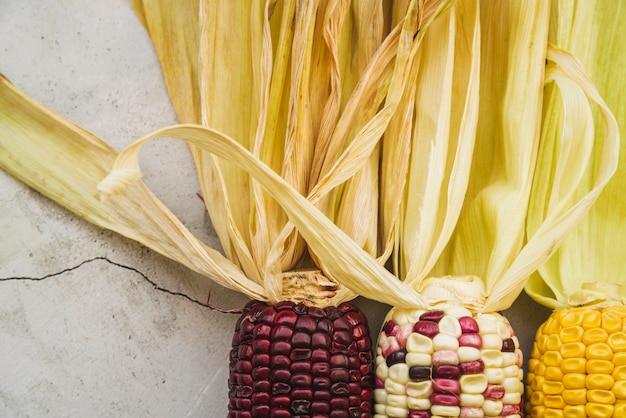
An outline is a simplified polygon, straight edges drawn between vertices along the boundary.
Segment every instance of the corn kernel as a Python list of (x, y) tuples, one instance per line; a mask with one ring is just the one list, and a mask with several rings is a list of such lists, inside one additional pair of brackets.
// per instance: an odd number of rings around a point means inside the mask
[(530, 383), (532, 390), (537, 391), (543, 391), (543, 387), (545, 382), (545, 380), (543, 376), (537, 375), (539, 376), (535, 376), (535, 379), (531, 380)]
[(406, 393), (409, 397), (418, 398), (426, 398), (430, 396), (433, 392), (432, 385), (432, 381), (428, 380), (424, 381), (414, 382), (413, 381), (406, 383)]
[(520, 370), (516, 363), (515, 365), (513, 365), (507, 366), (502, 369), (504, 373), (505, 377), (509, 378), (510, 377), (514, 378), (519, 381), (519, 372)]
[(502, 338), (496, 333), (490, 333), (486, 334), (481, 334), (482, 340), (482, 349), (488, 349), (500, 351), (502, 347)]
[(587, 361), (586, 368), (586, 372), (589, 374), (594, 373), (598, 373), (611, 374), (614, 369), (614, 365), (611, 361), (598, 359), (591, 359)]
[(601, 312), (594, 310), (588, 310), (584, 316), (583, 320), (580, 324), (585, 330), (597, 328), (601, 328), (602, 318)]
[(485, 401), (483, 395), (479, 394), (461, 393), (459, 397), (460, 401), (460, 406), (465, 407), (482, 407)]
[(563, 358), (585, 357), (586, 345), (581, 342), (574, 342), (568, 343), (562, 345), (560, 352)]
[(556, 351), (560, 350), (562, 343), (560, 339), (558, 334), (553, 334), (548, 336), (548, 339), (546, 345), (548, 350), (551, 350)]
[(545, 398), (544, 403), (547, 408), (554, 408), (563, 410), (562, 409), (564, 408), (565, 404), (563, 397), (560, 395), (546, 395)]
[(430, 409), (432, 404), (429, 398), (421, 398), (407, 397), (407, 405), (409, 409), (416, 410), (426, 410)]
[(544, 406), (533, 406), (531, 409), (531, 418), (544, 418), (546, 409)]
[(595, 390), (587, 390), (587, 398), (588, 402), (594, 402), (604, 404), (613, 404), (616, 400), (615, 396), (612, 391), (604, 390), (599, 390), (593, 389)]
[[(585, 310), (581, 309), (570, 309), (572, 310), (562, 312), (564, 313), (560, 320), (560, 326), (564, 328), (566, 327), (579, 325), (586, 317)], [(558, 328), (555, 332), (558, 332)]]
[(419, 333), (413, 332), (415, 333), (411, 333), (407, 339), (406, 346), (407, 352), (421, 353), (428, 354), (432, 354), (433, 350), (433, 340), (424, 335)]
[(563, 411), (555, 409), (546, 409), (543, 418), (565, 418)]
[(535, 342), (536, 346), (540, 354), (548, 350), (547, 349), (548, 336), (544, 334), (541, 335), (536, 338)]
[(407, 395), (389, 394), (387, 396), (387, 405), (392, 407), (399, 408), (407, 408)]
[(432, 356), (426, 353), (422, 353), (408, 352), (405, 357), (405, 362), (409, 367), (418, 366), (428, 366), (432, 365)]
[[(452, 417), (456, 417), (460, 416), (460, 406), (442, 405), (432, 405), (431, 410), (432, 416)], [(406, 414), (401, 416), (403, 417), (407, 416)]]
[(548, 368), (547, 366), (544, 375), (546, 379), (546, 380), (559, 381), (563, 381), (564, 374), (563, 373), (560, 368), (561, 367), (553, 366), (549, 366)]
[(616, 382), (615, 383), (611, 390), (612, 390), (615, 395), (617, 399), (626, 400), (626, 381), (621, 380)]
[(443, 333), (439, 333), (434, 337), (432, 341), (433, 343), (433, 347), (435, 351), (444, 350), (458, 350), (459, 346), (459, 342), (457, 337)]
[(614, 353), (614, 355), (612, 361), (612, 362), (615, 366), (626, 365), (626, 352), (617, 352), (619, 353)]
[(587, 329), (583, 334), (582, 342), (587, 345), (606, 342), (608, 339), (608, 333), (604, 329), (600, 328)]
[(612, 388), (615, 381), (611, 375), (605, 374), (589, 374), (586, 378), (586, 385), (587, 389), (596, 389), (609, 390)]
[(618, 400), (614, 405), (614, 413), (613, 417), (615, 418), (622, 417), (626, 416), (626, 401), (622, 400)]
[(486, 416), (499, 416), (501, 412), (503, 407), (503, 403), (500, 401), (496, 400), (492, 400), (486, 399), (483, 405), (483, 412), (484, 410)]
[(458, 319), (453, 316), (449, 315), (444, 315), (439, 322), (439, 329), (441, 333), (452, 336), (453, 337), (458, 338), (462, 333), (461, 327)]
[(609, 334), (614, 333), (621, 331), (622, 327), (622, 318), (617, 314), (611, 310), (605, 310), (602, 314), (602, 327), (605, 331), (609, 333)]
[(541, 362), (537, 367), (537, 368), (535, 372), (536, 374), (541, 376), (545, 376), (546, 367), (545, 363)]
[(568, 405), (584, 405), (587, 401), (587, 393), (586, 389), (565, 389), (562, 393), (563, 398)]
[(488, 383), (493, 384), (501, 384), (504, 382), (505, 378), (504, 372), (502, 368), (498, 367), (486, 367), (483, 372), (487, 379)]
[(397, 363), (388, 368), (388, 378), (403, 385), (409, 381), (409, 366), (405, 363)]
[(563, 413), (565, 417), (570, 418), (586, 418), (586, 413), (584, 405), (568, 405), (563, 409)]
[(555, 312), (549, 317), (539, 329), (537, 333), (552, 334), (557, 333), (562, 326), (560, 322), (560, 318), (562, 318), (562, 312)]
[(487, 367), (497, 367), (499, 368), (503, 366), (503, 353), (498, 350), (483, 350), (481, 353), (481, 357), (486, 368)]
[(618, 381), (626, 380), (626, 366), (618, 366), (613, 370), (611, 374), (614, 379)]
[(566, 389), (578, 389), (585, 388), (586, 375), (583, 373), (568, 373), (564, 375), (562, 380), (563, 384)]
[(586, 350), (586, 359), (595, 359), (610, 360), (613, 358), (613, 354), (608, 344), (602, 343), (596, 343), (588, 346)]
[(616, 332), (610, 335), (607, 342), (614, 353), (618, 352), (622, 352), (626, 351), (626, 333), (619, 331), (621, 332)]
[(376, 404), (381, 405), (386, 405), (387, 395), (387, 391), (384, 389), (375, 389), (374, 392), (374, 399)]
[(562, 342), (565, 343), (574, 342), (578, 342), (582, 341), (582, 338), (584, 331), (583, 327), (576, 325), (578, 326), (572, 326), (564, 328), (559, 331), (559, 336)]
[(488, 383), (487, 377), (483, 374), (475, 374), (471, 375), (464, 375), (460, 377), (459, 381), (461, 386), (462, 392), (473, 394), (482, 394), (486, 390)]
[(543, 388), (544, 393), (547, 395), (556, 395), (560, 394), (563, 390), (563, 384), (560, 382), (548, 381), (544, 381)]
[(608, 405), (592, 402), (586, 403), (585, 409), (588, 417), (593, 418), (612, 418), (614, 409), (613, 405)]
[(533, 392), (531, 396), (529, 397), (531, 405), (536, 406), (544, 405), (545, 401), (545, 397), (544, 393), (540, 391), (535, 391), (537, 392)]
[(565, 373), (586, 373), (586, 364), (587, 362), (585, 358), (567, 358), (569, 359), (564, 359), (560, 366), (561, 366), (561, 370)]
[(404, 395), (406, 392), (405, 384), (403, 383), (398, 382), (390, 378), (388, 378), (384, 380), (384, 388), (387, 392), (388, 394), (399, 395)]
[(535, 369), (536, 369), (539, 363), (539, 362), (538, 358), (530, 358), (527, 363), (529, 373), (535, 373)]
[(617, 306), (613, 306), (609, 307), (603, 309), (603, 312), (609, 310), (616, 315), (622, 318), (626, 318), (626, 306), (622, 306), (618, 305)]
[(502, 398), (501, 400), (503, 404), (508, 405), (518, 405), (521, 401), (521, 393), (519, 392), (507, 392)]
[(388, 405), (387, 404), (386, 411), (386, 415), (390, 417), (407, 417), (409, 412), (407, 408), (396, 407)]
[(548, 366), (558, 366), (562, 364), (563, 358), (560, 353), (561, 352), (555, 351), (547, 351), (544, 353), (543, 360), (547, 367)]

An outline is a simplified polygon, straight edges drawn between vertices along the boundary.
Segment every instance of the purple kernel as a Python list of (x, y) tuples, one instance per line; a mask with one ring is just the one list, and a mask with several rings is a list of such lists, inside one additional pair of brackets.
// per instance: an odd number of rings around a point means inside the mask
[(459, 322), (461, 329), (462, 333), (478, 333), (479, 331), (479, 327), (477, 322), (474, 318), (465, 316), (467, 317), (463, 317), (459, 318)]
[(515, 345), (515, 344), (512, 338), (506, 338), (508, 339), (504, 339), (502, 343), (502, 347), (501, 351), (504, 352), (514, 352), (516, 348)]
[(459, 398), (455, 395), (446, 394), (440, 393), (434, 393), (431, 397), (432, 404), (436, 405), (455, 406), (459, 406), (460, 402)]
[(435, 378), (433, 381), (433, 389), (435, 392), (447, 394), (460, 394), (460, 384), (458, 380), (449, 379)]
[(394, 364), (400, 363), (404, 363), (406, 358), (406, 354), (407, 354), (406, 350), (399, 350), (389, 354), (386, 359), (386, 363), (388, 367), (390, 367)]
[(434, 367), (433, 376), (436, 378), (454, 379), (458, 379), (461, 375), (461, 371), (458, 366), (454, 365), (442, 365)]
[(296, 321), (295, 326), (295, 331), (304, 331), (311, 334), (315, 331), (317, 327), (317, 323), (312, 317), (308, 316), (299, 316)]
[(407, 416), (407, 418), (430, 418), (432, 414), (428, 411), (424, 410), (410, 410)]
[(486, 399), (498, 400), (502, 398), (505, 394), (505, 389), (503, 385), (499, 385), (492, 384), (488, 385), (483, 395)]
[(445, 312), (437, 310), (439, 311), (428, 311), (420, 315), (419, 319), (425, 321), (439, 322), (443, 317)]
[(432, 376), (432, 372), (431, 367), (427, 366), (414, 366), (409, 368), (409, 375), (410, 379), (420, 381), (426, 380), (430, 380)]
[(419, 333), (428, 337), (432, 338), (439, 333), (439, 329), (437, 323), (430, 321), (423, 321), (419, 320), (413, 327), (413, 331)]
[(386, 335), (389, 336), (393, 336), (397, 333), (400, 328), (400, 327), (395, 321), (391, 320), (390, 320), (383, 326), (383, 330)]
[(482, 349), (482, 338), (479, 334), (475, 333), (467, 333), (461, 335), (458, 339), (460, 346), (466, 346), (473, 347), (478, 349)]
[(462, 374), (471, 374), (480, 373), (484, 371), (484, 364), (482, 360), (476, 360), (474, 361), (466, 362), (460, 364), (460, 368), (462, 372)]
[(291, 410), (296, 416), (299, 415), (306, 415), (309, 413), (310, 409), (311, 402), (307, 400), (303, 399), (299, 399), (301, 400), (293, 400), (291, 403)]

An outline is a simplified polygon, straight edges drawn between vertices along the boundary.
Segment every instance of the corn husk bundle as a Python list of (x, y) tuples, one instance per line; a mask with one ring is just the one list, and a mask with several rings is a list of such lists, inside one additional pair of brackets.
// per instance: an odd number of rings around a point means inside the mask
[[(626, 178), (624, 148), (613, 151), (613, 158), (619, 158), (618, 169), (588, 214), (552, 257), (529, 280), (525, 290), (534, 300), (555, 311), (538, 330), (528, 365), (528, 409), (531, 416), (611, 417), (626, 415), (626, 330), (623, 283), (626, 272), (626, 253), (621, 241), (625, 231), (626, 203), (623, 194)], [(626, 120), (624, 93), (626, 85), (623, 70), (625, 64), (624, 47), (621, 38), (626, 11), (621, 3), (602, 1), (576, 3), (554, 0), (550, 30), (550, 42), (575, 54), (607, 104), (615, 114), (620, 132), (624, 132)], [(565, 167), (560, 166), (556, 156), (564, 147), (557, 134), (559, 127), (569, 120), (577, 118), (576, 130), (602, 140), (602, 134), (618, 129), (612, 124), (606, 125), (597, 111), (592, 114), (586, 109), (571, 109), (560, 104), (559, 91), (548, 90), (545, 100), (552, 112), (544, 114), (543, 144), (534, 189), (539, 191), (531, 205), (527, 225), (530, 234), (534, 233), (542, 221), (549, 217), (556, 203), (553, 197), (559, 195), (573, 199), (586, 194), (599, 178), (593, 171), (571, 172)], [(597, 150), (572, 148), (567, 151), (573, 154), (591, 153), (590, 166), (597, 167), (604, 156)], [(558, 172), (563, 179), (561, 189), (544, 180), (546, 173)], [(576, 179), (579, 184), (566, 184)]]
[[(138, 15), (153, 38), (179, 119), (188, 124), (162, 129), (138, 141), (119, 155), (103, 141), (34, 102), (2, 78), (0, 97), (1, 102), (0, 167), (95, 224), (119, 232), (252, 299), (238, 322), (231, 352), (230, 415), (265, 414), (270, 408), (275, 416), (343, 410), (353, 414), (371, 412), (373, 372), (366, 318), (354, 306), (343, 303), (359, 294), (389, 303), (412, 306), (424, 303), (419, 295), (382, 267), (391, 252), (393, 241), (379, 237), (378, 194), (379, 142), (401, 100), (417, 50), (428, 25), (449, 7), (449, 2), (409, 2), (392, 5), (375, 2), (232, 2), (186, 1), (172, 7), (170, 2), (134, 2)], [(203, 196), (224, 250), (224, 255), (196, 239), (187, 229), (140, 181), (136, 155), (142, 142), (162, 136), (187, 140), (197, 168)]]
[[(392, 124), (399, 129), (387, 131), (382, 151), (394, 156), (382, 161), (381, 172), (390, 172), (389, 178), (406, 178), (404, 188), (384, 182), (381, 199), (397, 211), (394, 265), (395, 274), (420, 292), (429, 304), (408, 309), (394, 307), (387, 316), (377, 346), (375, 410), (381, 416), (405, 417), (450, 416), (519, 416), (523, 415), (522, 354), (518, 340), (508, 321), (497, 312), (509, 308), (524, 286), (529, 275), (554, 252), (563, 238), (582, 218), (615, 170), (618, 138), (613, 117), (572, 56), (547, 44), (550, 8), (547, 2), (481, 2), (461, 1), (432, 25), (423, 42), (414, 92), (409, 90)], [(538, 181), (553, 185), (550, 189), (532, 188), (534, 171), (545, 168), (538, 151), (545, 149), (546, 115), (552, 115), (552, 105), (567, 109), (570, 116), (555, 129), (554, 170), (542, 171)], [(545, 215), (526, 236), (525, 225), (531, 194), (533, 203), (544, 198), (552, 202)], [(595, 102), (606, 128), (597, 134), (589, 131), (590, 105)], [(543, 101), (544, 88), (559, 93), (557, 104)], [(404, 153), (404, 170), (398, 175), (399, 148), (410, 147), (411, 154)], [(593, 178), (581, 194), (571, 195), (584, 176)], [(415, 108), (416, 120), (400, 118)]]

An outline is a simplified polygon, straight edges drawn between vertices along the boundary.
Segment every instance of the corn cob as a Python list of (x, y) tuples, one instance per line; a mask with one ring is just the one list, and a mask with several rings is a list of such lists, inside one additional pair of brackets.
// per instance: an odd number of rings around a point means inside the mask
[(423, 418), (435, 416), (458, 417), (521, 417), (523, 408), (522, 401), (523, 385), (522, 354), (517, 337), (506, 318), (498, 313), (474, 314), (469, 310), (458, 305), (445, 304), (430, 310), (392, 309), (386, 317), (376, 350), (375, 416)]
[(532, 417), (544, 417), (548, 418), (565, 417), (575, 418), (580, 417), (619, 417), (626, 416), (626, 305), (605, 307), (585, 307), (557, 310), (538, 329), (528, 365), (528, 376), (527, 395), (529, 402), (529, 412)]
[(345, 302), (336, 307), (318, 308), (292, 302), (281, 302), (272, 306), (262, 302), (254, 301), (247, 305), (237, 323), (230, 354), (229, 403), (229, 418), (258, 417), (324, 416), (337, 417), (371, 417), (373, 393), (373, 379), (372, 346), (366, 317), (357, 307)]

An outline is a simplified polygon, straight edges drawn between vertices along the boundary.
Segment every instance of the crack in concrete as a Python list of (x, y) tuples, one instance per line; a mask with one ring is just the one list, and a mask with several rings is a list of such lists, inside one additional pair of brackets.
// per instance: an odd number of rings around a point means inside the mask
[(37, 277), (20, 276), (12, 277), (0, 277), (0, 282), (15, 281), (41, 281), (56, 277), (78, 269), (85, 265), (98, 261), (103, 261), (117, 267), (122, 268), (137, 274), (152, 286), (156, 290), (167, 294), (173, 296), (181, 297), (197, 305), (223, 313), (242, 313), (243, 309), (224, 309), (216, 307), (210, 304), (210, 291), (209, 293), (207, 303), (193, 298), (186, 294), (170, 290), (161, 286), (150, 278), (144, 273), (133, 267), (116, 262), (104, 256), (98, 256), (96, 257), (84, 260), (74, 266), (68, 267), (56, 272), (47, 274), (43, 276)]

